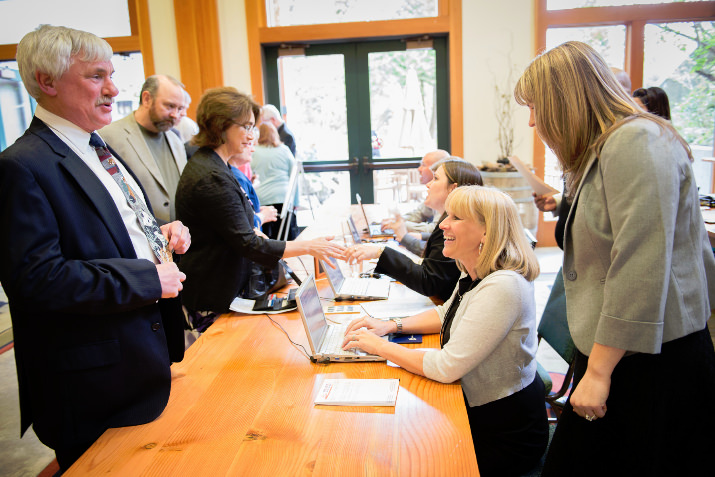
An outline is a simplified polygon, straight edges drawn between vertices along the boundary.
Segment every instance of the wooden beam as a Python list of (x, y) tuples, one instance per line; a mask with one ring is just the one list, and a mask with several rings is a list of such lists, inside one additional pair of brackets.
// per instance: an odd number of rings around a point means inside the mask
[(613, 7), (594, 7), (578, 8), (567, 10), (555, 10), (546, 12), (548, 26), (579, 26), (617, 24), (623, 24), (625, 19), (653, 23), (661, 21), (697, 21), (715, 18), (715, 0), (706, 2), (694, 2), (648, 5), (637, 5)]
[[(351, 22), (331, 24), (306, 25), (279, 27), (259, 27), (259, 40), (261, 44), (272, 45), (289, 42), (329, 41), (338, 39), (348, 41), (350, 40), (399, 37), (407, 35), (436, 34), (448, 34), (451, 27), (450, 17), (437, 17), (389, 21)], [(458, 0), (451, 0), (451, 11), (461, 10), (461, 2), (457, 8)]]
[(463, 54), (462, 15), (462, 4), (460, 0), (452, 0), (449, 4), (449, 39), (448, 43), (449, 55), (450, 112), (451, 154), (460, 157), (464, 157), (464, 109), (463, 86), (463, 66), (462, 62)]
[[(152, 41), (148, 7), (148, 0), (130, 0), (130, 18), (133, 18), (132, 23), (132, 33), (139, 36), (139, 45), (142, 55), (145, 78), (156, 73), (155, 68)], [(134, 32), (135, 24), (137, 30)]]
[[(181, 79), (192, 98), (199, 98), (206, 89), (223, 85), (223, 74), (218, 19), (218, 13), (216, 0), (174, 0), (174, 7), (177, 36), (182, 41), (178, 41), (178, 46), (181, 74)], [(188, 111), (188, 116), (195, 117), (198, 101), (192, 101)]]
[(262, 56), (262, 48), (259, 37), (259, 28), (266, 27), (265, 3), (246, 0), (245, 5), (247, 28), (247, 35), (250, 71), (251, 91), (253, 97), (259, 104), (265, 104), (265, 100), (263, 86), (264, 81), (263, 74), (264, 68)]

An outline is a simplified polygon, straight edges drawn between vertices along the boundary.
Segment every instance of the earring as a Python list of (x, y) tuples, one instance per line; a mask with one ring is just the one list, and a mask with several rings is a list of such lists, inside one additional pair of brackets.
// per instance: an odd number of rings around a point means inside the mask
[(480, 242), (478, 252), (479, 250), (479, 254), (481, 254), (483, 245), (483, 242)]

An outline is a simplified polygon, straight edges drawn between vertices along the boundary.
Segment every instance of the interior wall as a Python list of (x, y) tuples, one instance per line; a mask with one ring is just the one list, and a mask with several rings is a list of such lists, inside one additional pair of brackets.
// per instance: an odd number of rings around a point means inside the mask
[(181, 72), (179, 60), (178, 45), (178, 41), (181, 41), (181, 37), (177, 35), (174, 13), (173, 0), (150, 0), (148, 4), (155, 69), (156, 74), (167, 74), (175, 77), (181, 80)]
[[(498, 136), (495, 113), (496, 86), (497, 82), (509, 91), (514, 110), (514, 153), (527, 163), (533, 164), (533, 131), (528, 127), (529, 109), (520, 106), (514, 101), (512, 93), (515, 81), (533, 57), (534, 25), (532, 0), (511, 0), (507, 2), (478, 2), (462, 0), (463, 26), (463, 86), (464, 108), (464, 158), (476, 164), (495, 161), (499, 157)], [(507, 82), (509, 65), (513, 65), (513, 76), (511, 82)]]
[(239, 91), (251, 94), (251, 81), (250, 77), (245, 6), (245, 0), (218, 0), (220, 39), (223, 56), (223, 73), (225, 85), (236, 87)]

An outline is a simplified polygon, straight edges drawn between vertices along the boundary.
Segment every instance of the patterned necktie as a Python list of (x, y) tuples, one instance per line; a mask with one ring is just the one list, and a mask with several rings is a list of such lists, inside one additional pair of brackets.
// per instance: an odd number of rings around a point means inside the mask
[(135, 213), (140, 224), (153, 251), (161, 263), (173, 262), (172, 256), (168, 249), (168, 242), (162, 233), (154, 217), (149, 211), (143, 201), (138, 198), (125, 179), (115, 160), (101, 138), (96, 133), (92, 133), (90, 139), (90, 144), (95, 150), (102, 165), (113, 178), (123, 192), (129, 205)]

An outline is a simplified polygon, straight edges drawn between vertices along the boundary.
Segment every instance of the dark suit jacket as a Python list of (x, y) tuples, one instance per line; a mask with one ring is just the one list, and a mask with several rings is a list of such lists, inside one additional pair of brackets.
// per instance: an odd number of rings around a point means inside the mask
[(379, 259), (375, 269), (375, 273), (383, 273), (401, 282), (410, 289), (427, 296), (435, 296), (445, 301), (450, 297), (461, 274), (454, 260), (444, 257), (443, 253), (444, 243), (443, 231), (439, 228), (439, 224), (445, 218), (444, 214), (427, 241), (421, 265), (417, 265), (408, 257), (398, 251), (389, 248), (385, 248)]
[(193, 311), (212, 311), (220, 313), (227, 312), (232, 301), (247, 285), (251, 270), (251, 260), (271, 268), (275, 266), (285, 251), (285, 242), (260, 238), (253, 230), (254, 211), (246, 195), (242, 190), (229, 168), (211, 148), (202, 148), (193, 154), (182, 174), (177, 188), (176, 201), (177, 218), (191, 230), (192, 242), (190, 250), (182, 257), (180, 268), (187, 276), (182, 294), (184, 306)]
[(278, 129), (279, 137), (282, 142), (290, 149), (294, 157), (296, 156), (296, 144), (294, 136), (292, 132), (287, 127), (284, 122)]
[(183, 357), (183, 318), (178, 307), (179, 300), (160, 300), (161, 287), (154, 263), (138, 259), (116, 206), (101, 182), (82, 160), (39, 119), (34, 118), (26, 133), (0, 155), (0, 279), (9, 299), (15, 344), (23, 434), (32, 422), (38, 438), (51, 448), (90, 444), (108, 428), (146, 423), (160, 415), (168, 400), (170, 388), (170, 359), (179, 360)]

